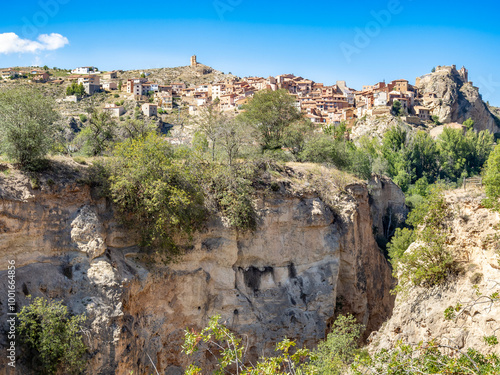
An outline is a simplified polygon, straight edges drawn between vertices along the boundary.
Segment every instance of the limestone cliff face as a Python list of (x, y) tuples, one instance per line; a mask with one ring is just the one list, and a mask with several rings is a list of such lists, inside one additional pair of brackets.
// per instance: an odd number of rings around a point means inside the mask
[[(439, 343), (462, 349), (473, 348), (485, 353), (493, 353), (500, 354), (500, 346), (489, 346), (484, 340), (485, 336), (498, 336), (500, 320), (500, 302), (490, 300), (489, 296), (500, 291), (500, 242), (497, 237), (500, 215), (483, 207), (481, 203), (483, 196), (480, 191), (461, 191), (447, 192), (446, 199), (455, 215), (449, 226), (447, 243), (462, 266), (462, 273), (445, 284), (431, 288), (413, 288), (405, 295), (398, 295), (392, 317), (388, 320), (378, 332), (371, 334), (370, 340), (370, 350), (390, 349), (400, 340), (406, 343), (417, 343), (436, 339)], [(447, 307), (462, 305), (455, 320), (447, 320), (444, 313)]]
[[(90, 349), (89, 363), (90, 373), (109, 374), (152, 373), (149, 354), (160, 373), (177, 374), (187, 362), (180, 349), (185, 328), (202, 328), (212, 314), (220, 314), (228, 326), (248, 338), (249, 360), (275, 348), (273, 343), (286, 336), (311, 346), (324, 337), (332, 320), (339, 312), (353, 312), (367, 327), (367, 332), (377, 329), (390, 314), (393, 306), (393, 297), (388, 293), (393, 283), (389, 266), (375, 243), (372, 215), (379, 214), (376, 207), (388, 207), (381, 197), (393, 196), (390, 206), (399, 207), (404, 205), (390, 184), (375, 184), (370, 199), (367, 184), (351, 184), (338, 197), (335, 212), (314, 193), (292, 193), (285, 191), (262, 194), (256, 202), (260, 218), (259, 229), (253, 233), (241, 234), (227, 228), (219, 217), (214, 217), (204, 232), (197, 234), (192, 245), (177, 262), (168, 266), (141, 264), (134, 235), (120, 226), (106, 200), (94, 198), (87, 186), (74, 183), (61, 188), (50, 187), (42, 181), (42, 190), (32, 190), (27, 179), (8, 180), (4, 178), (1, 185), (0, 287), (6, 289), (7, 260), (16, 259), (17, 300), (19, 308), (28, 303), (27, 295), (62, 299), (73, 313), (87, 313), (89, 333), (86, 339)], [(5, 330), (6, 307), (4, 303), (0, 307), (0, 323)], [(5, 335), (1, 335), (0, 345), (5, 347)]]
[(454, 122), (463, 123), (466, 119), (471, 118), (475, 121), (475, 130), (488, 130), (495, 134), (500, 131), (495, 121), (493, 116), (482, 99), (478, 88), (473, 86), (472, 82), (469, 82), (463, 77), (452, 67), (440, 67), (436, 72), (421, 77), (417, 85), (420, 94), (425, 96), (425, 94), (435, 94), (435, 98), (429, 99), (424, 99), (424, 104), (430, 108), (432, 115), (438, 115), (441, 122), (447, 123)]
[(390, 114), (379, 116), (366, 116), (360, 119), (352, 129), (351, 137), (355, 142), (359, 139), (363, 137), (374, 138), (381, 140), (387, 131), (394, 127), (399, 127), (403, 124), (408, 125), (408, 124), (401, 122), (401, 120), (394, 116)]

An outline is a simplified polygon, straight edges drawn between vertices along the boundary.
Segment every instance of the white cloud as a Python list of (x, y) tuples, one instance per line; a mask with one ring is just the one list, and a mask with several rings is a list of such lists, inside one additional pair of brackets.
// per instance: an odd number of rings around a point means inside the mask
[(44, 44), (46, 50), (54, 50), (62, 48), (67, 44), (69, 44), (69, 42), (67, 38), (62, 36), (62, 35), (54, 33), (53, 33), (49, 35), (47, 34), (43, 34), (38, 37), (38, 40)]
[(43, 34), (38, 37), (36, 41), (20, 38), (16, 33), (4, 33), (0, 35), (0, 54), (19, 53), (35, 53), (41, 51), (48, 50), (52, 51), (63, 47), (69, 43), (68, 39), (60, 34), (55, 33), (49, 34)]

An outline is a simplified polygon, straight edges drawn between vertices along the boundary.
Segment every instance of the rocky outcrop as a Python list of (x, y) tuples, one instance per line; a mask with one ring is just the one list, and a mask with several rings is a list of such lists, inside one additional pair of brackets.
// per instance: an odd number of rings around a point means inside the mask
[(375, 235), (379, 236), (387, 241), (393, 236), (396, 228), (406, 221), (408, 213), (408, 209), (405, 204), (405, 196), (401, 189), (391, 180), (387, 177), (374, 175), (368, 184), (370, 196), (370, 205)]
[[(462, 266), (462, 272), (445, 284), (431, 288), (413, 288), (406, 293), (398, 295), (392, 317), (388, 320), (378, 332), (371, 334), (369, 350), (390, 349), (400, 340), (406, 343), (426, 342), (435, 339), (441, 344), (462, 349), (473, 348), (483, 353), (493, 353), (500, 354), (500, 346), (489, 346), (484, 340), (485, 336), (499, 336), (500, 318), (500, 300), (493, 301), (489, 298), (495, 293), (500, 293), (500, 242), (497, 229), (500, 222), (500, 215), (481, 206), (482, 195), (479, 191), (462, 191), (448, 192), (446, 198), (454, 213), (454, 217), (449, 226), (450, 232), (447, 238), (447, 243)], [(450, 307), (455, 307), (460, 304), (455, 319), (445, 319), (445, 310)]]
[(458, 72), (455, 67), (439, 67), (436, 72), (420, 77), (417, 81), (417, 88), (422, 96), (429, 94), (434, 97), (428, 100), (424, 98), (424, 104), (431, 109), (431, 115), (437, 115), (442, 123), (448, 123), (455, 122), (462, 123), (471, 117), (475, 122), (474, 128), (477, 130), (488, 130), (493, 133), (499, 132), (500, 130), (495, 121), (493, 116), (483, 101), (478, 88), (474, 86), (466, 77)]
[(387, 131), (394, 127), (410, 126), (391, 114), (387, 114), (380, 116), (366, 116), (360, 119), (352, 129), (351, 138), (355, 141), (363, 137), (374, 138), (381, 140)]
[[(379, 193), (371, 200), (366, 183), (355, 183), (347, 186), (343, 192), (336, 192), (337, 205), (332, 209), (314, 192), (291, 191), (283, 186), (279, 192), (263, 192), (255, 199), (260, 219), (259, 229), (252, 233), (239, 233), (226, 227), (220, 217), (214, 217), (203, 232), (198, 234), (178, 262), (168, 265), (142, 263), (134, 232), (121, 227), (106, 201), (95, 197), (88, 186), (72, 182), (61, 187), (41, 181), (42, 190), (32, 190), (27, 178), (19, 177), (15, 180), (1, 179), (0, 287), (7, 291), (6, 269), (8, 260), (16, 260), (16, 295), (18, 308), (28, 303), (28, 295), (62, 299), (72, 313), (87, 313), (89, 333), (85, 339), (89, 347), (89, 373), (111, 374), (154, 373), (148, 354), (161, 373), (176, 374), (187, 364), (181, 350), (185, 327), (200, 329), (211, 315), (220, 314), (227, 325), (247, 339), (249, 360), (274, 349), (274, 342), (286, 336), (298, 340), (300, 344), (312, 346), (325, 336), (333, 319), (341, 312), (352, 312), (367, 328), (367, 332), (377, 329), (390, 314), (393, 306), (393, 297), (388, 293), (393, 283), (390, 268), (374, 240), (372, 215), (379, 216), (376, 207), (385, 207), (381, 200), (398, 196), (389, 184), (376, 184)], [(0, 306), (0, 324), (6, 330), (6, 305)], [(6, 335), (1, 335), (0, 346), (6, 346)], [(30, 373), (19, 364), (22, 373)]]

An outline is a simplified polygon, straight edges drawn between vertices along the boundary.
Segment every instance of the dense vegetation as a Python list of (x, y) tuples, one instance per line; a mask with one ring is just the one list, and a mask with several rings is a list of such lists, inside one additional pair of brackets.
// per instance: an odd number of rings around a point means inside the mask
[(45, 97), (35, 89), (23, 86), (5, 91), (0, 91), (0, 145), (3, 152), (26, 169), (35, 169), (40, 162), (51, 149), (55, 142), (57, 136), (55, 123), (58, 118), (58, 113), (54, 110), (52, 99)]
[[(296, 349), (294, 340), (285, 339), (276, 345), (276, 355), (271, 357), (260, 357), (256, 363), (250, 363), (245, 359), (246, 349), (241, 339), (219, 322), (220, 316), (212, 317), (208, 326), (201, 331), (185, 331), (184, 353), (190, 355), (201, 350), (216, 363), (214, 374), (227, 374), (294, 375), (298, 374), (309, 375), (373, 374), (380, 375), (411, 375), (416, 374), (429, 375), (433, 374), (460, 375), (464, 374), (489, 375), (500, 373), (500, 357), (494, 354), (483, 354), (474, 349), (463, 350), (452, 344), (441, 344), (436, 340), (412, 345), (399, 342), (392, 350), (382, 349), (371, 355), (359, 348), (357, 343), (363, 328), (351, 315), (345, 316), (340, 315), (336, 320), (328, 337), (313, 350), (302, 348)], [(208, 372), (192, 362), (184, 374), (196, 375)], [(451, 355), (443, 354), (446, 349)], [(497, 345), (493, 339), (490, 345)]]
[(500, 195), (500, 147), (496, 146), (493, 152), (491, 153), (486, 165), (484, 172), (484, 182), (487, 197), (486, 204), (490, 207), (497, 209), (500, 209), (500, 201), (499, 203)]
[(82, 324), (86, 318), (82, 315), (70, 316), (66, 306), (57, 301), (49, 301), (43, 298), (34, 298), (29, 305), (25, 306), (18, 315), (19, 333), (25, 361), (38, 374), (54, 374), (58, 373), (71, 374), (79, 374), (84, 372), (86, 366), (84, 355), (87, 349), (83, 341), (82, 332)]
[[(448, 228), (447, 223), (450, 213), (446, 202), (444, 198), (441, 186), (436, 185), (431, 187), (428, 195), (421, 204), (417, 205), (410, 213), (406, 223), (406, 227), (397, 229), (396, 233), (388, 247), (390, 260), (393, 266), (394, 275), (398, 280), (398, 286), (395, 290), (402, 291), (411, 286), (432, 286), (444, 281), (451, 275), (457, 273), (458, 267), (453, 255), (445, 245)], [(413, 243), (414, 247), (410, 251), (408, 247)]]

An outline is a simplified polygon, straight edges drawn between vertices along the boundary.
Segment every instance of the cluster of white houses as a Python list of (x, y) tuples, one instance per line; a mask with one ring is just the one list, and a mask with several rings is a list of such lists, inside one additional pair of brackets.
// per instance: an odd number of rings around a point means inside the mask
[(28, 77), (33, 81), (42, 82), (47, 82), (49, 79), (49, 74), (45, 71), (36, 68), (27, 70), (19, 70), (12, 68), (7, 68), (3, 69), (0, 69), (0, 77), (3, 79), (9, 79), (21, 77), (23, 76)]
[[(100, 73), (93, 67), (81, 67), (73, 70), (67, 78), (85, 86), (86, 93), (90, 95), (101, 90), (119, 90), (131, 96), (138, 102), (143, 102), (142, 109), (146, 116), (156, 116), (159, 111), (168, 111), (173, 109), (174, 103), (183, 104), (189, 107), (190, 114), (196, 115), (201, 107), (217, 102), (221, 110), (226, 111), (238, 112), (257, 91), (286, 89), (295, 99), (296, 106), (313, 123), (333, 124), (343, 122), (353, 126), (355, 119), (368, 115), (379, 115), (389, 113), (394, 102), (399, 101), (407, 115), (407, 121), (413, 122), (430, 121), (433, 102), (437, 100), (436, 94), (422, 93), (416, 88), (423, 77), (417, 78), (416, 86), (411, 85), (408, 80), (400, 79), (389, 83), (381, 82), (374, 85), (364, 86), (359, 91), (348, 87), (345, 81), (339, 81), (330, 86), (290, 74), (286, 74), (268, 78), (256, 77), (236, 78), (214, 83), (188, 87), (182, 82), (163, 85), (149, 80), (143, 76), (125, 81), (119, 80), (119, 71)], [(468, 73), (466, 69), (456, 70), (455, 66), (449, 67), (437, 67), (437, 70), (448, 70), (460, 75), (464, 83), (468, 82)], [(47, 81), (49, 78), (47, 73), (38, 70), (34, 70), (29, 73), (39, 81)], [(118, 106), (111, 105), (106, 108), (115, 116), (123, 115), (124, 110)], [(0, 75), (5, 78), (20, 74), (12, 69), (0, 69)], [(196, 59), (193, 55), (191, 66), (197, 65)]]

